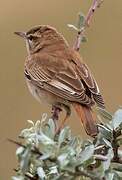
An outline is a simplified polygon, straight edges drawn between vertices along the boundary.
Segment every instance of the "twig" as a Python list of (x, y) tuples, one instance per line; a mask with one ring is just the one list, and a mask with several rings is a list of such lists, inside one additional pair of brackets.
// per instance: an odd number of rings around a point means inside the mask
[(107, 161), (109, 159), (107, 157), (99, 154), (95, 154), (94, 157), (96, 160)]
[(118, 151), (119, 147), (117, 139), (118, 135), (118, 134), (114, 129), (113, 132), (113, 137), (112, 144), (114, 156), (112, 162), (115, 162), (122, 163), (122, 158), (121, 160), (118, 154)]
[(117, 161), (119, 158), (118, 153), (118, 149), (119, 147), (117, 143), (117, 139), (115, 138), (117, 138), (116, 133), (117, 132), (113, 130), (113, 138), (112, 145), (114, 154), (114, 158), (113, 159)]
[(73, 50), (74, 49), (77, 51), (79, 51), (82, 37), (84, 36), (85, 31), (86, 27), (89, 27), (91, 20), (96, 9), (96, 8), (100, 7), (100, 6), (103, 1), (104, 0), (93, 0), (92, 4), (87, 14), (85, 19), (84, 26), (78, 31), (77, 36), (75, 42), (73, 46)]
[(55, 126), (55, 130), (57, 133), (58, 128), (59, 130), (58, 123), (59, 115), (62, 110), (60, 106), (60, 105), (55, 106), (57, 105), (53, 105), (52, 108), (52, 118), (54, 122)]
[[(16, 145), (24, 148), (25, 149), (28, 147), (26, 146), (21, 143), (11, 139), (8, 139), (8, 141)], [(34, 147), (34, 149), (31, 149), (31, 152), (40, 156), (44, 155), (37, 149), (39, 148)], [(56, 162), (56, 159), (54, 158), (48, 158), (48, 160), (50, 160), (52, 162)]]
[(93, 0), (92, 4), (85, 19), (85, 25), (88, 26), (90, 25), (90, 22), (96, 9), (96, 8), (100, 7), (100, 6), (103, 1), (104, 0)]
[(73, 48), (74, 50), (79, 51), (81, 42), (81, 40), (84, 34), (85, 28), (82, 28), (82, 29), (78, 31), (76, 39), (74, 43)]
[[(16, 140), (8, 139), (8, 141), (16, 145), (24, 148), (24, 149), (27, 148), (27, 147), (20, 142), (14, 141)], [(42, 153), (38, 151), (39, 150), (35, 147), (34, 149), (31, 149), (31, 152), (35, 154), (42, 155)]]

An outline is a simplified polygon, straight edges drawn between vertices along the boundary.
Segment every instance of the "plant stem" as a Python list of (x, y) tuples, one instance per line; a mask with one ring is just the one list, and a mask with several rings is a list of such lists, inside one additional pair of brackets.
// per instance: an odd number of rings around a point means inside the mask
[(112, 162), (122, 163), (122, 158), (121, 160), (118, 154), (118, 152), (119, 146), (117, 140), (118, 135), (116, 131), (114, 129), (113, 131), (113, 137), (112, 144), (114, 155)]
[(76, 39), (74, 43), (73, 48), (74, 50), (79, 51), (82, 37), (84, 36), (85, 31), (86, 27), (89, 27), (91, 20), (96, 9), (96, 8), (100, 7), (100, 6), (103, 1), (104, 0), (93, 0), (91, 7), (90, 7), (85, 19), (84, 26), (78, 31)]
[(93, 0), (92, 4), (87, 14), (85, 21), (85, 25), (88, 26), (90, 25), (90, 22), (96, 9), (96, 8), (100, 7), (100, 6), (103, 1), (104, 0)]

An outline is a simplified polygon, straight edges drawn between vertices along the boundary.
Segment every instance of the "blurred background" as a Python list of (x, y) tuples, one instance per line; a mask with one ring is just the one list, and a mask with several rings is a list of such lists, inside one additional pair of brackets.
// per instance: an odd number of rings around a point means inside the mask
[[(41, 24), (49, 24), (56, 27), (65, 37), (69, 42), (72, 45), (74, 39), (75, 33), (67, 27), (67, 23), (75, 23), (78, 12), (82, 10), (85, 15), (92, 1), (90, 0), (63, 0), (59, 1), (55, 0), (52, 1), (48, 0), (37, 0), (33, 1), (27, 0), (26, 1), (14, 0), (10, 1), (6, 0), (1, 0), (0, 7), (0, 80), (1, 84), (0, 95), (0, 101), (1, 105), (0, 118), (1, 122), (0, 129), (0, 180), (9, 180), (17, 163), (15, 155), (16, 146), (8, 142), (6, 138), (17, 139), (21, 129), (26, 128), (28, 119), (36, 120), (41, 118), (42, 113), (47, 112), (49, 116), (50, 107), (44, 105), (40, 105), (31, 95), (28, 90), (25, 83), (23, 71), (24, 64), (24, 60), (26, 56), (26, 51), (24, 42), (13, 34), (14, 31), (27, 31), (30, 27)], [(122, 105), (122, 32), (122, 0), (113, 1), (109, 0), (104, 0), (104, 2), (100, 9), (97, 10), (93, 19), (91, 26), (87, 31), (88, 42), (83, 44), (81, 48), (81, 54), (93, 73), (105, 98), (107, 109), (112, 112), (113, 112), (117, 109), (119, 105)], [(68, 122), (70, 125), (74, 133), (85, 137), (85, 134), (80, 125), (80, 122), (73, 111), (72, 116)]]

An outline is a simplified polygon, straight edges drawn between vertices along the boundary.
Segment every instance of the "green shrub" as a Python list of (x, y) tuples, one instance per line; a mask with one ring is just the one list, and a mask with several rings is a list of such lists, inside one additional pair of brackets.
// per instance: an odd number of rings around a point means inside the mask
[(12, 177), (12, 180), (26, 180), (30, 179), (35, 180), (59, 180), (66, 179), (70, 180), (81, 179), (91, 179), (100, 180), (104, 179), (109, 180), (118, 180), (122, 178), (122, 152), (119, 147), (121, 146), (122, 142), (122, 109), (120, 108), (112, 115), (104, 110), (99, 109), (100, 113), (99, 118), (102, 124), (98, 124), (99, 130), (97, 137), (91, 140), (83, 140), (79, 137), (73, 136), (69, 127), (64, 127), (59, 134), (55, 134), (55, 127), (54, 123), (52, 119), (47, 120), (47, 116), (44, 114), (41, 121), (39, 120), (35, 123), (29, 120), (30, 127), (26, 129), (22, 130), (19, 137), (22, 139), (22, 143), (14, 142), (19, 145), (15, 155), (17, 156), (19, 165), (16, 171), (16, 176)]

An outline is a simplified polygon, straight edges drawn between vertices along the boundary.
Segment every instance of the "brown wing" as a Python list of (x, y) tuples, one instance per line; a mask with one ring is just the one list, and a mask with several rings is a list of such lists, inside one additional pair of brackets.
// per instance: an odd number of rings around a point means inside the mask
[(28, 74), (33, 82), (38, 86), (66, 100), (77, 102), (88, 105), (92, 105), (93, 104), (93, 100), (89, 97), (87, 96), (84, 85), (83, 84), (80, 77), (76, 71), (72, 63), (73, 62), (67, 61), (69, 60), (64, 59), (44, 53), (39, 53), (41, 54), (36, 54), (31, 56), (26, 62), (25, 67), (25, 69)]
[(97, 83), (94, 78), (92, 74), (87, 66), (84, 62), (81, 62), (81, 58), (77, 52), (72, 53), (73, 56), (71, 57), (72, 59), (72, 61), (75, 65), (76, 70), (78, 74), (83, 81), (83, 82), (86, 87), (86, 89), (88, 89), (91, 93), (95, 101), (98, 105), (99, 106), (103, 108), (105, 108), (104, 103), (104, 101), (99, 89)]

